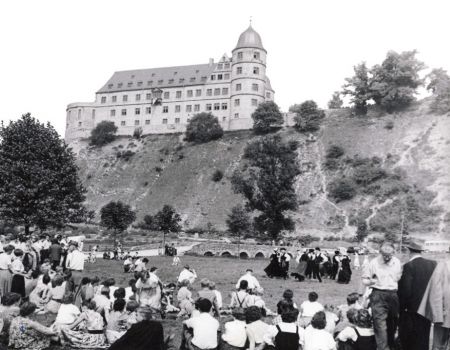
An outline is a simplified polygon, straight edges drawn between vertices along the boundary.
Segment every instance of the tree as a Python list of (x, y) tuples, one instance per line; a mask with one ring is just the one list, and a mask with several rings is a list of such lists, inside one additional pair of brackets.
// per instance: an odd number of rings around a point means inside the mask
[(367, 102), (372, 98), (371, 94), (370, 85), (369, 72), (365, 62), (363, 62), (358, 65), (354, 67), (354, 76), (350, 78), (345, 78), (346, 82), (343, 86), (342, 94), (347, 95), (351, 97), (350, 101), (357, 114), (361, 114), (363, 115), (367, 113)]
[(258, 134), (264, 134), (269, 132), (276, 128), (280, 127), (284, 122), (282, 113), (280, 111), (278, 106), (275, 102), (271, 101), (260, 103), (252, 115), (253, 122), (253, 130)]
[(368, 229), (367, 224), (365, 220), (358, 221), (356, 233), (356, 238), (359, 243), (363, 241), (368, 235)]
[(336, 91), (335, 91), (332, 96), (331, 100), (328, 103), (328, 108), (331, 109), (338, 109), (342, 108), (343, 104), (343, 102), (341, 98), (340, 97), (340, 92)]
[(308, 100), (299, 105), (295, 105), (290, 108), (290, 111), (296, 113), (295, 118), (294, 116), (295, 126), (299, 131), (304, 132), (311, 132), (316, 131), (320, 129), (320, 124), (321, 120), (325, 118), (325, 112), (317, 106), (316, 102), (312, 100)]
[(450, 77), (444, 69), (441, 68), (437, 69), (433, 69), (427, 76), (429, 83), (426, 89), (433, 92), (433, 100), (430, 105), (430, 109), (434, 112), (439, 113), (446, 113), (450, 111)]
[(25, 114), (18, 120), (0, 128), (0, 214), (3, 219), (15, 225), (23, 225), (27, 235), (31, 226), (36, 226), (41, 229), (49, 227), (61, 227), (69, 222), (70, 218), (81, 215), (84, 211), (85, 190), (82, 185), (78, 175), (78, 169), (75, 163), (75, 157), (72, 151), (59, 136), (55, 129), (50, 124), (44, 125), (29, 114)]
[(108, 121), (102, 121), (96, 125), (96, 126), (91, 132), (90, 140), (90, 144), (94, 146), (100, 147), (111, 142), (115, 140), (115, 134), (118, 128), (115, 126), (114, 122)]
[(415, 57), (417, 50), (401, 52), (400, 54), (394, 51), (389, 51), (385, 59), (381, 65), (375, 65), (371, 70), (372, 77), (370, 83), (371, 96), (375, 103), (389, 112), (406, 107), (415, 100), (416, 89), (423, 84), (423, 79), (420, 79), (419, 72), (425, 68), (424, 63), (420, 61)]
[(193, 117), (189, 122), (186, 129), (185, 140), (189, 142), (200, 143), (204, 143), (221, 138), (223, 135), (223, 130), (219, 123), (218, 119), (210, 113), (203, 112), (193, 116)]
[(242, 235), (251, 228), (251, 220), (249, 215), (247, 211), (240, 205), (236, 205), (238, 206), (233, 207), (230, 214), (228, 214), (228, 219), (227, 217), (226, 222), (228, 229), (233, 235), (238, 237), (238, 256), (240, 256), (240, 240)]
[(110, 229), (114, 230), (116, 234), (123, 232), (134, 221), (136, 217), (135, 213), (130, 206), (120, 201), (112, 201), (102, 207), (100, 212), (101, 216), (101, 220), (100, 225)]
[(181, 217), (172, 206), (165, 204), (161, 210), (156, 213), (153, 217), (154, 222), (156, 227), (163, 232), (163, 248), (165, 245), (165, 236), (170, 232), (178, 232), (181, 230), (181, 226), (179, 224), (181, 221)]
[(234, 191), (243, 195), (246, 200), (246, 208), (250, 211), (258, 211), (253, 222), (255, 229), (261, 233), (266, 233), (275, 240), (282, 230), (293, 230), (295, 225), (292, 219), (284, 214), (288, 210), (295, 210), (298, 205), (294, 187), (295, 177), (300, 174), (297, 158), (296, 143), (284, 143), (279, 135), (267, 135), (249, 143), (244, 152), (244, 158), (247, 162), (245, 170), (235, 172), (231, 180)]
[(349, 200), (353, 198), (356, 194), (356, 189), (354, 183), (350, 180), (344, 178), (342, 179), (338, 179), (332, 182), (328, 185), (329, 195), (337, 201), (337, 202), (345, 200)]

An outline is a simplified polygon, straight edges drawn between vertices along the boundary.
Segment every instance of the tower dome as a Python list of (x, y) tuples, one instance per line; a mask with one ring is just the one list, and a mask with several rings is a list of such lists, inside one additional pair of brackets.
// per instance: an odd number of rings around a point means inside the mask
[(235, 50), (241, 48), (256, 48), (261, 49), (265, 51), (264, 47), (263, 47), (261, 38), (259, 34), (253, 29), (251, 25), (240, 35), (240, 36), (237, 44), (235, 48)]

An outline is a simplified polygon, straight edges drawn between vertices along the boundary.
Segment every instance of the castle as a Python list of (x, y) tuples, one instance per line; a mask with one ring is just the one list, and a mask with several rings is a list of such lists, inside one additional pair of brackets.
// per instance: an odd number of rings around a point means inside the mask
[(132, 135), (139, 127), (143, 134), (155, 134), (183, 132), (192, 115), (202, 112), (210, 112), (217, 117), (224, 130), (250, 129), (253, 125), (251, 115), (260, 103), (274, 100), (274, 91), (266, 74), (266, 60), (267, 52), (263, 46), (260, 35), (250, 26), (240, 36), (231, 58), (224, 54), (217, 64), (212, 59), (206, 64), (125, 71), (116, 72), (96, 94), (95, 102), (88, 103), (70, 103), (67, 108), (65, 140), (69, 142), (77, 139), (89, 137), (92, 129), (101, 121), (113, 121), (118, 128), (117, 135)]

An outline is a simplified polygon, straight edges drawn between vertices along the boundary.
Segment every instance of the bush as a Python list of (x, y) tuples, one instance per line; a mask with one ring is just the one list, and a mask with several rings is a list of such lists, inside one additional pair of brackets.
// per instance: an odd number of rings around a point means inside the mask
[(133, 133), (133, 138), (137, 139), (139, 140), (142, 136), (143, 131), (141, 127), (138, 127), (137, 129), (136, 127)]
[(125, 160), (123, 161), (128, 161), (131, 157), (135, 155), (135, 153), (129, 150), (122, 152), (117, 152), (116, 155), (117, 158), (121, 158)]
[(210, 113), (203, 112), (195, 115), (189, 122), (186, 129), (186, 135), (185, 140), (191, 142), (198, 143), (204, 143), (221, 138), (223, 135), (223, 130), (219, 123), (218, 119)]
[(115, 126), (114, 122), (107, 121), (103, 121), (98, 123), (95, 128), (91, 132), (90, 141), (90, 145), (98, 147), (102, 147), (102, 146), (111, 142), (115, 140), (115, 134), (118, 128)]
[(378, 164), (370, 163), (372, 164), (368, 164), (362, 165), (356, 168), (353, 177), (354, 181), (362, 186), (366, 186), (378, 180), (385, 178), (387, 175), (386, 171)]
[(157, 173), (161, 173), (163, 170), (161, 167), (157, 166), (156, 165), (155, 170)]
[(283, 123), (283, 118), (282, 114), (279, 109), (278, 105), (272, 101), (260, 103), (251, 116), (253, 120), (253, 129), (255, 133), (262, 134), (267, 133), (275, 129), (280, 127)]
[(325, 118), (325, 112), (317, 106), (316, 102), (309, 100), (299, 105), (295, 105), (290, 108), (290, 111), (296, 113), (296, 115), (294, 118), (295, 126), (299, 131), (304, 132), (311, 132), (319, 130), (321, 121)]
[(327, 150), (326, 154), (326, 158), (338, 158), (344, 155), (345, 152), (343, 148), (337, 145), (331, 145)]
[(393, 121), (389, 121), (385, 124), (384, 128), (388, 130), (392, 130), (394, 127), (394, 123)]
[(329, 195), (338, 202), (340, 201), (353, 199), (352, 198), (356, 195), (356, 189), (354, 184), (351, 180), (345, 179), (339, 179), (332, 182), (328, 185), (329, 189)]
[(325, 168), (328, 170), (337, 170), (339, 166), (339, 163), (337, 159), (331, 158), (327, 158), (325, 162), (324, 163)]
[(217, 182), (221, 181), (223, 177), (223, 172), (221, 170), (217, 169), (213, 174), (212, 177), (212, 181)]

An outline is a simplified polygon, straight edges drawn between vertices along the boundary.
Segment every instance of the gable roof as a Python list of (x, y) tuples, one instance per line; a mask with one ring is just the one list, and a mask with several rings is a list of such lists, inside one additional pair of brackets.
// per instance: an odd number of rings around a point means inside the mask
[(147, 69), (123, 71), (115, 72), (107, 82), (97, 93), (101, 93), (138, 90), (156, 88), (176, 87), (194, 85), (201, 85), (206, 83), (210, 75), (215, 69), (218, 64), (205, 64), (182, 66), (167, 67)]

